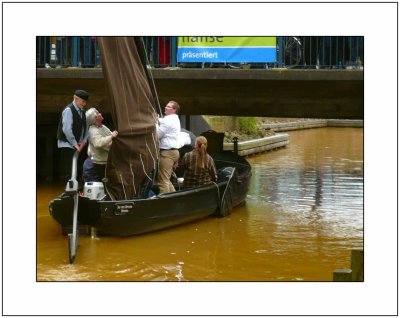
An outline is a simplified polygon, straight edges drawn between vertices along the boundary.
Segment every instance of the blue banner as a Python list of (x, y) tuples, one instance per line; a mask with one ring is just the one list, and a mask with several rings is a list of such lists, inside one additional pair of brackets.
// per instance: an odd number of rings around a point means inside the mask
[(276, 62), (276, 37), (179, 37), (177, 57), (178, 62), (241, 62), (245, 63), (250, 62), (258, 62), (262, 63), (269, 62)]

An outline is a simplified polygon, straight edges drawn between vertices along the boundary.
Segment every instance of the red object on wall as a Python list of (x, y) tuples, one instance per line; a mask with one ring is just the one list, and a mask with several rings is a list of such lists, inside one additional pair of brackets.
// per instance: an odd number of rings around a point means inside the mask
[(170, 52), (170, 38), (161, 36), (162, 37), (158, 37), (157, 42), (158, 40), (158, 48), (159, 62), (160, 66), (169, 66), (171, 61)]

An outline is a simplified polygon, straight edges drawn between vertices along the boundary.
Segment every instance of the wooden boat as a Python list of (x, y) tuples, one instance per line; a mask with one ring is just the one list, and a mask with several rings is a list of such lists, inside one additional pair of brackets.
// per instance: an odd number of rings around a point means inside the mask
[[(178, 225), (210, 216), (222, 217), (228, 215), (234, 207), (244, 202), (248, 191), (251, 174), (251, 167), (244, 158), (236, 156), (231, 152), (212, 153), (219, 175), (217, 182), (194, 188), (182, 189), (175, 192), (159, 194), (146, 198), (140, 198), (129, 200), (111, 200), (106, 196), (98, 200), (80, 195), (78, 206), (78, 224), (94, 227), (99, 235), (128, 236), (150, 232)], [(51, 215), (62, 227), (69, 227), (73, 226), (74, 194), (67, 191), (51, 201), (49, 207)], [(176, 185), (178, 190), (180, 185)]]
[[(99, 41), (103, 70), (114, 124), (119, 133), (113, 142), (109, 152), (106, 172), (105, 195), (95, 198), (81, 195), (78, 190), (78, 182), (76, 178), (78, 153), (75, 153), (72, 164), (72, 177), (67, 183), (65, 192), (50, 202), (49, 206), (50, 214), (64, 228), (72, 228), (69, 238), (69, 249), (70, 263), (74, 262), (78, 245), (78, 225), (86, 225), (95, 228), (99, 234), (105, 235), (128, 236), (159, 230), (200, 219), (211, 215), (222, 216), (229, 214), (234, 207), (245, 201), (251, 176), (251, 168), (248, 162), (237, 154), (237, 145), (234, 152), (223, 152), (223, 134), (210, 132), (204, 134), (208, 140), (208, 152), (214, 159), (219, 176), (217, 182), (190, 189), (182, 189), (172, 193), (157, 194), (154, 184), (158, 163), (159, 149), (155, 126), (157, 115), (154, 98), (156, 90), (150, 86), (150, 78), (142, 42), (139, 38), (129, 37), (100, 37)], [(182, 177), (183, 171), (177, 170), (177, 177)], [(161, 108), (158, 112), (162, 117)]]

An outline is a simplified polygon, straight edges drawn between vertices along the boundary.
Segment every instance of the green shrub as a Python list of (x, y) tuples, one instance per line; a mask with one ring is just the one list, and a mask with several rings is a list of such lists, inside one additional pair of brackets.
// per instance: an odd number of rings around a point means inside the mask
[(258, 121), (257, 118), (253, 117), (238, 117), (239, 130), (245, 133), (250, 134), (256, 134), (257, 132), (257, 125)]

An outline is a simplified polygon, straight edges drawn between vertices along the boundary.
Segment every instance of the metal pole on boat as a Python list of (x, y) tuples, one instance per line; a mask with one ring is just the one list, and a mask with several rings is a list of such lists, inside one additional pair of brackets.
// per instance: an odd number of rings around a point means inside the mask
[(238, 160), (238, 138), (236, 137), (233, 138), (233, 143), (234, 153), (236, 161)]
[(94, 227), (90, 227), (91, 239), (95, 239), (97, 236), (97, 229)]
[(221, 198), (219, 210), (219, 216), (224, 217), (228, 215), (231, 211), (233, 207), (232, 200), (232, 195), (231, 182), (236, 171), (236, 167), (233, 167), (230, 173), (228, 181), (225, 189)]
[(76, 151), (73, 156), (72, 163), (72, 168), (71, 179), (67, 183), (65, 190), (66, 193), (73, 195), (74, 202), (73, 213), (73, 218), (72, 233), (68, 233), (69, 245), (69, 260), (71, 265), (74, 262), (76, 255), (78, 243), (78, 205), (79, 197), (77, 175), (77, 163), (79, 155), (79, 151)]

